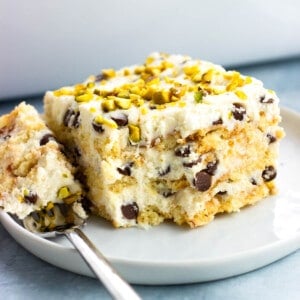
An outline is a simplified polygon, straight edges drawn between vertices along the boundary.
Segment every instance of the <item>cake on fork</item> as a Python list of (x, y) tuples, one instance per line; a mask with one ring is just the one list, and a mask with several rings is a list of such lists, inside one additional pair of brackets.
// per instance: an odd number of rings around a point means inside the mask
[(105, 69), (98, 75), (89, 77), (82, 83), (46, 92), (44, 99), (45, 118), (48, 125), (60, 141), (71, 151), (83, 179), (88, 188), (88, 196), (93, 204), (93, 212), (111, 221), (115, 227), (146, 226), (156, 225), (166, 220), (172, 220), (178, 224), (187, 224), (192, 228), (206, 224), (214, 219), (215, 214), (226, 212), (235, 212), (247, 205), (253, 204), (276, 192), (275, 180), (279, 141), (285, 135), (279, 125), (280, 120), (279, 99), (273, 91), (264, 88), (261, 81), (234, 71), (227, 71), (220, 66), (205, 61), (193, 59), (187, 56), (152, 53), (142, 64), (122, 68), (118, 70)]
[(45, 231), (71, 226), (75, 224), (80, 224), (87, 216), (85, 209), (86, 203), (83, 190), (79, 181), (74, 178), (75, 173), (75, 169), (68, 161), (63, 152), (63, 146), (57, 142), (53, 134), (39, 115), (35, 108), (22, 102), (10, 113), (0, 117), (0, 206), (6, 211), (17, 216), (17, 217), (25, 222), (26, 226), (34, 226), (33, 229)]

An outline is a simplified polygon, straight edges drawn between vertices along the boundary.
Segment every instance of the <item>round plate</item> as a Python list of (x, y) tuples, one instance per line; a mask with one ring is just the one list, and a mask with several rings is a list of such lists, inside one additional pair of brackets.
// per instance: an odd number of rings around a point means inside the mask
[[(147, 230), (137, 228), (115, 229), (106, 221), (99, 218), (92, 217), (83, 230), (121, 274), (126, 279), (131, 283), (144, 284), (174, 284), (198, 282), (224, 278), (250, 271), (268, 264), (294, 251), (300, 247), (300, 194), (298, 190), (300, 166), (300, 116), (294, 112), (286, 109), (282, 109), (283, 124), (287, 135), (281, 144), (277, 183), (279, 188), (279, 194), (268, 198), (253, 206), (244, 208), (238, 213), (218, 215), (213, 222), (206, 226), (191, 230), (186, 227), (180, 227), (170, 223), (165, 223)], [(0, 219), (3, 225), (14, 238), (18, 242), (35, 255), (52, 264), (70, 271), (89, 276), (94, 276), (74, 248), (63, 237), (52, 240), (46, 240), (38, 237), (28, 232), (17, 224), (6, 214), (0, 212)]]

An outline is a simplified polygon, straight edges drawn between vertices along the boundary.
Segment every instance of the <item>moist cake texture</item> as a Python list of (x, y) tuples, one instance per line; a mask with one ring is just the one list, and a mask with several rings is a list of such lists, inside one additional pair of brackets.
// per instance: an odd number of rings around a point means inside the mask
[(53, 229), (58, 226), (68, 226), (76, 223), (87, 217), (82, 205), (83, 193), (80, 183), (74, 179), (74, 169), (62, 152), (62, 145), (57, 143), (52, 132), (47, 127), (37, 112), (32, 106), (21, 103), (9, 114), (0, 117), (0, 206), (6, 211), (16, 215), (21, 219), (25, 219), (27, 226), (31, 225), (45, 231)]
[(44, 99), (45, 117), (48, 125), (55, 133), (58, 139), (71, 151), (76, 162), (80, 166), (81, 177), (89, 188), (88, 196), (93, 204), (95, 213), (111, 221), (115, 227), (143, 226), (156, 225), (167, 219), (173, 220), (179, 225), (187, 223), (192, 228), (209, 223), (217, 213), (238, 211), (242, 207), (256, 202), (275, 193), (276, 161), (278, 154), (278, 142), (283, 136), (283, 130), (277, 125), (280, 121), (279, 100), (274, 92), (264, 88), (262, 82), (254, 78), (242, 75), (235, 71), (227, 71), (220, 66), (204, 61), (193, 59), (187, 56), (153, 53), (146, 59), (144, 64), (126, 67), (119, 70), (105, 69), (98, 75), (90, 77), (82, 83), (47, 92)]

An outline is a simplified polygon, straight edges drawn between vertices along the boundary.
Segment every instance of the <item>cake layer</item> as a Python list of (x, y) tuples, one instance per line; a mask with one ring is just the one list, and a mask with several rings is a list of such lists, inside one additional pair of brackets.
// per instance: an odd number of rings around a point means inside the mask
[(157, 224), (166, 219), (173, 219), (177, 224), (187, 223), (192, 227), (202, 225), (212, 220), (216, 213), (226, 211), (236, 211), (242, 206), (253, 203), (275, 192), (273, 180), (276, 176), (276, 160), (278, 153), (278, 141), (283, 137), (283, 131), (278, 125), (280, 118), (277, 95), (272, 91), (265, 89), (260, 81), (250, 77), (245, 77), (235, 71), (226, 71), (221, 67), (208, 62), (192, 59), (186, 56), (155, 53), (146, 59), (145, 64), (127, 67), (117, 71), (112, 69), (103, 70), (101, 74), (89, 77), (84, 83), (45, 93), (45, 114), (47, 122), (58, 138), (62, 142), (72, 151), (89, 189), (89, 197), (94, 205), (95, 212), (112, 221), (116, 227), (140, 225), (144, 226)]
[(75, 170), (62, 152), (63, 148), (55, 139), (53, 134), (45, 124), (36, 111), (32, 106), (21, 103), (9, 114), (5, 115), (0, 118), (0, 205), (5, 211), (15, 214), (21, 219), (26, 219), (29, 215), (31, 222), (45, 230), (55, 227), (76, 222), (76, 218), (85, 219), (87, 216), (82, 206), (83, 192), (80, 183), (74, 179), (74, 174)]

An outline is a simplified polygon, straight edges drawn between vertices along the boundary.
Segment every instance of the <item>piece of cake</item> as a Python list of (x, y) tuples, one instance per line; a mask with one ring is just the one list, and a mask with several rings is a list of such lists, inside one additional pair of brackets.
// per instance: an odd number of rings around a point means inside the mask
[(79, 182), (74, 179), (74, 169), (62, 152), (62, 145), (57, 143), (52, 133), (32, 106), (21, 103), (9, 114), (0, 117), (0, 206), (6, 211), (16, 215), (21, 219), (24, 219), (28, 226), (32, 225), (37, 229), (45, 231), (64, 226), (68, 226), (82, 222), (87, 216), (82, 204), (83, 196), (83, 191)]
[(283, 136), (283, 130), (277, 125), (281, 121), (277, 97), (273, 91), (265, 89), (261, 81), (242, 75), (235, 71), (226, 71), (222, 67), (205, 61), (195, 60), (187, 56), (154, 53), (146, 59), (145, 64), (126, 67), (119, 70), (105, 69), (97, 76), (91, 76), (83, 83), (47, 92), (44, 99), (45, 117), (49, 126), (55, 133), (59, 141), (63, 143), (73, 152), (89, 190), (88, 195), (94, 206), (95, 213), (111, 221), (115, 227), (144, 226), (160, 224), (165, 219), (173, 220), (180, 225), (186, 223), (191, 227), (196, 227), (210, 222), (217, 213), (238, 211), (242, 207), (256, 202), (275, 193), (276, 161), (278, 153), (278, 142)]

